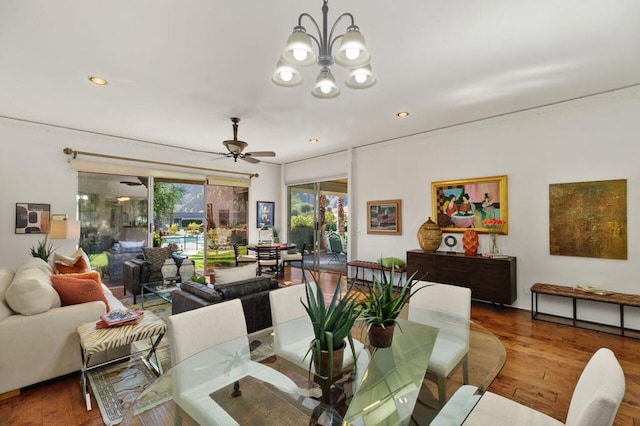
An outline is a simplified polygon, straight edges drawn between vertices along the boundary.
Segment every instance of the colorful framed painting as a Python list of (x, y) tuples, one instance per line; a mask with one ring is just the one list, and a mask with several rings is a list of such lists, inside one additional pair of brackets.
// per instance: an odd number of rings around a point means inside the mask
[(401, 200), (367, 201), (367, 234), (402, 235), (402, 219)]
[(549, 227), (550, 255), (558, 255), (627, 260), (627, 183), (626, 179), (612, 180), (549, 184)]
[(274, 226), (274, 202), (258, 201), (257, 204), (257, 228), (269, 228)]
[(30, 203), (16, 203), (16, 215), (15, 234), (45, 234), (49, 231), (50, 215), (50, 204)]
[(432, 216), (444, 232), (463, 232), (467, 229), (473, 229), (481, 233), (491, 233), (508, 234), (507, 175), (446, 181), (432, 182)]

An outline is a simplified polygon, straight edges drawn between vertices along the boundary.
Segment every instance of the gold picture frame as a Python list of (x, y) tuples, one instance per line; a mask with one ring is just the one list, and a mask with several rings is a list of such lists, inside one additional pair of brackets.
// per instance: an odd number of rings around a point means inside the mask
[(402, 235), (402, 209), (401, 200), (397, 199), (395, 200), (367, 201), (367, 234), (398, 235)]
[(507, 175), (444, 181), (432, 182), (432, 216), (443, 232), (462, 232), (471, 228), (480, 233), (491, 233), (508, 234)]

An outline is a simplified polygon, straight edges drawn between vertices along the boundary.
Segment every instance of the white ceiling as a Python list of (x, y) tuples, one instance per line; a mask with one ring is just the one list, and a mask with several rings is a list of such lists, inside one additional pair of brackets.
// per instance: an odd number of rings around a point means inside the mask
[[(300, 13), (307, 12), (320, 21), (322, 0), (184, 0), (113, 0), (97, 2), (82, 0), (0, 1), (0, 116), (15, 118), (211, 152), (223, 151), (222, 140), (232, 138), (231, 116), (241, 117), (238, 138), (249, 143), (249, 151), (274, 150), (278, 155), (269, 162), (282, 163), (488, 117), (606, 91), (640, 83), (640, 0), (330, 0), (329, 25), (343, 12), (352, 12), (370, 50), (378, 84), (367, 90), (356, 91), (343, 86), (347, 71), (336, 65), (332, 68), (342, 95), (325, 101), (310, 96), (311, 86), (320, 68), (303, 69), (304, 84), (294, 88), (282, 88), (269, 81), (277, 60)], [(91, 74), (109, 79), (109, 86), (99, 87), (87, 82)], [(404, 109), (412, 115), (400, 120), (394, 114)], [(321, 140), (312, 146), (308, 141), (311, 137)]]

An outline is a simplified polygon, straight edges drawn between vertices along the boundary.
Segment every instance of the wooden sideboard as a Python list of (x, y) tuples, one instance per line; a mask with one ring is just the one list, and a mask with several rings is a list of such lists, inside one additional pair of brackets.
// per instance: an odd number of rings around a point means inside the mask
[(472, 292), (472, 298), (502, 304), (512, 305), (517, 296), (516, 283), (516, 257), (495, 258), (476, 256), (467, 256), (462, 253), (436, 252), (425, 252), (420, 249), (407, 251), (407, 277), (416, 272), (415, 279), (421, 279), (424, 275), (424, 280), (441, 283), (456, 285), (470, 288)]

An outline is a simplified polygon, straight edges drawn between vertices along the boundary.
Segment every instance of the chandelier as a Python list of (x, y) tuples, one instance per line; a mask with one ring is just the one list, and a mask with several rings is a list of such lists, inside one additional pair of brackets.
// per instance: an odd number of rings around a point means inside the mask
[[(315, 97), (327, 99), (336, 97), (340, 93), (330, 68), (334, 63), (350, 69), (345, 85), (350, 88), (357, 89), (364, 89), (373, 86), (376, 81), (370, 65), (370, 55), (365, 45), (364, 39), (354, 21), (353, 15), (349, 13), (344, 13), (337, 18), (329, 33), (327, 20), (328, 10), (328, 0), (324, 0), (322, 11), (322, 30), (314, 18), (307, 13), (300, 14), (298, 21), (277, 64), (272, 80), (275, 84), (286, 87), (293, 87), (302, 83), (302, 77), (299, 71), (299, 67), (307, 67), (317, 63), (321, 68), (311, 92)], [(344, 33), (334, 35), (337, 25), (344, 18), (350, 19), (350, 24)], [(303, 18), (307, 18), (315, 28), (317, 32), (317, 37), (307, 33), (306, 29), (302, 24)], [(334, 43), (340, 39), (340, 45), (335, 55), (332, 54)], [(312, 49), (311, 39), (315, 42), (319, 54)]]

